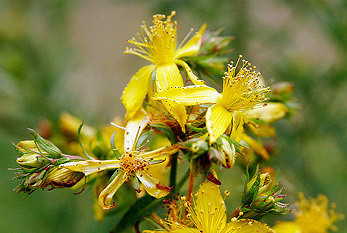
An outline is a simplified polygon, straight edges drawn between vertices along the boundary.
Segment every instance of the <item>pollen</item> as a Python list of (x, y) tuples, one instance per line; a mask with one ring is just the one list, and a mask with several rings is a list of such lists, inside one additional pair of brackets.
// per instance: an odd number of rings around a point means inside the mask
[(158, 14), (153, 16), (152, 26), (148, 27), (144, 21), (143, 25), (141, 27), (141, 33), (136, 34), (138, 39), (134, 38), (128, 41), (138, 48), (127, 48), (125, 52), (139, 56), (156, 64), (159, 65), (170, 63), (174, 61), (177, 42), (177, 22), (172, 20), (172, 17), (177, 13), (174, 11), (168, 16)]
[(258, 107), (263, 107), (262, 103), (267, 100), (266, 94), (270, 92), (270, 88), (264, 86), (260, 84), (259, 78), (261, 74), (255, 71), (255, 67), (251, 68), (251, 63), (245, 60), (240, 60), (242, 57), (241, 55), (235, 65), (232, 63), (228, 66), (228, 70), (223, 78), (223, 91), (222, 96), (221, 103), (229, 112), (249, 110)]
[(149, 163), (147, 160), (134, 154), (128, 153), (129, 154), (125, 154), (119, 159), (121, 160), (120, 164), (120, 168), (121, 170), (129, 175), (130, 175), (134, 176), (137, 171), (145, 170), (150, 164)]

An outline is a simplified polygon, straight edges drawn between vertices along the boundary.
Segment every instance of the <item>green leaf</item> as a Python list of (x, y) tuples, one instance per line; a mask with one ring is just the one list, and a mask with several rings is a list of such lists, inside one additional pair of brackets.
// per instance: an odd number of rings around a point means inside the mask
[(145, 144), (150, 136), (151, 136), (154, 130), (152, 129), (142, 134), (141, 135), (138, 140), (136, 146), (136, 148), (139, 148)]
[(88, 154), (84, 148), (81, 140), (81, 136), (80, 133), (81, 135), (81, 130), (84, 124), (84, 121), (82, 121), (82, 122), (78, 129), (78, 141), (87, 159), (93, 160), (94, 158)]
[(151, 126), (155, 128), (156, 128), (164, 133), (168, 138), (172, 144), (178, 143), (176, 142), (178, 141), (176, 136), (169, 127), (166, 126), (162, 124), (152, 124)]

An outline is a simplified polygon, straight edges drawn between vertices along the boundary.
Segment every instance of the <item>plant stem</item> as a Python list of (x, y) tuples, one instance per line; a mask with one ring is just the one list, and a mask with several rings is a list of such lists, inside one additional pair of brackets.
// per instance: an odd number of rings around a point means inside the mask
[(178, 153), (176, 153), (172, 155), (171, 159), (171, 163), (170, 178), (170, 187), (172, 187), (171, 193), (174, 194), (175, 194), (176, 190), (176, 182), (177, 170), (177, 166), (178, 158), (177, 160)]
[(190, 202), (191, 202), (192, 195), (193, 191), (194, 183), (194, 176), (192, 172), (190, 172), (189, 177), (189, 185), (187, 195), (187, 201)]

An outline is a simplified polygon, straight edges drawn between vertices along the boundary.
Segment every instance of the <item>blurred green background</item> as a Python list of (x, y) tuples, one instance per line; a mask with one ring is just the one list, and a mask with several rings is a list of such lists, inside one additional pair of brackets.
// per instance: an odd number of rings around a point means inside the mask
[[(37, 128), (44, 118), (56, 123), (61, 111), (69, 111), (94, 126), (107, 123), (116, 115), (123, 116), (124, 110), (119, 99), (123, 89), (131, 77), (145, 62), (135, 57), (123, 54), (127, 39), (131, 38), (139, 31), (142, 20), (151, 21), (151, 16), (156, 13), (170, 13), (172, 9), (177, 11), (176, 19), (179, 25), (179, 35), (182, 39), (192, 26), (195, 30), (206, 21), (210, 30), (226, 27), (226, 35), (234, 35), (232, 60), (241, 54), (258, 67), (269, 84), (278, 81), (289, 81), (295, 85), (295, 95), (301, 106), (292, 121), (282, 120), (276, 124), (278, 131), (278, 153), (268, 164), (274, 167), (288, 194), (287, 202), (293, 202), (301, 190), (307, 196), (315, 196), (321, 192), (338, 205), (336, 210), (346, 215), (347, 203), (345, 199), (347, 174), (346, 165), (347, 67), (347, 2), (343, 0), (276, 0), (172, 1), (140, 1), (24, 0), (0, 0), (0, 127), (1, 175), (0, 232), (108, 232), (120, 218), (116, 216), (107, 216), (102, 224), (93, 220), (92, 201), (92, 191), (90, 187), (83, 193), (77, 196), (70, 190), (37, 191), (24, 200), (24, 194), (15, 195), (11, 191), (19, 182), (11, 180), (13, 173), (6, 168), (15, 167), (16, 154), (10, 143), (31, 138), (26, 127)], [(228, 181), (223, 184), (223, 188), (238, 191), (242, 182), (241, 171), (236, 168), (228, 171), (223, 175)], [(340, 232), (347, 232), (347, 227), (341, 221), (337, 224)], [(230, 205), (236, 205), (238, 200), (230, 199)], [(270, 221), (285, 219), (277, 216)]]

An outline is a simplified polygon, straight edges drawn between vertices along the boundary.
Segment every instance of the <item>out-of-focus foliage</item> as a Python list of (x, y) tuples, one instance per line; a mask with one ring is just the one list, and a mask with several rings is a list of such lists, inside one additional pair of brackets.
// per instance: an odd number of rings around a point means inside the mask
[[(274, 1), (246, 1), (242, 0), (202, 1), (155, 1), (148, 3), (153, 11), (148, 13), (149, 17), (153, 13), (169, 14), (173, 10), (179, 11), (180, 15), (193, 19), (195, 24), (208, 23), (208, 29), (215, 30), (221, 27), (227, 28), (225, 34), (234, 36), (232, 57), (236, 58), (240, 53), (250, 58), (255, 57), (267, 80), (288, 81), (295, 83), (295, 94), (301, 105), (297, 118), (291, 120), (296, 124), (280, 121), (277, 125), (277, 132), (279, 140), (278, 153), (268, 165), (280, 166), (280, 182), (286, 186), (289, 200), (295, 200), (297, 191), (301, 191), (307, 196), (316, 196), (319, 192), (324, 194), (333, 202), (337, 202), (337, 212), (344, 212), (347, 208), (344, 198), (347, 191), (344, 185), (347, 175), (344, 168), (346, 163), (346, 135), (347, 125), (344, 120), (347, 114), (345, 103), (347, 96), (347, 2), (342, 0)], [(14, 195), (9, 191), (14, 186), (10, 179), (12, 174), (4, 169), (14, 166), (14, 152), (8, 140), (18, 141), (25, 131), (24, 127), (35, 127), (40, 117), (56, 121), (62, 109), (75, 109), (74, 103), (70, 101), (68, 106), (62, 104), (68, 94), (61, 82), (73, 62), (70, 58), (71, 47), (68, 41), (67, 26), (71, 16), (78, 8), (69, 1), (51, 0), (53, 1), (0, 1), (0, 8), (0, 149), (2, 157), (1, 175), (0, 184), (2, 188), (0, 195), (2, 199), (0, 213), (7, 217), (0, 219), (0, 232), (22, 232), (25, 226), (25, 232), (70, 232), (107, 232), (119, 219), (123, 210), (115, 216), (107, 217), (102, 225), (92, 221), (92, 207), (87, 208), (93, 201), (89, 191), (76, 198), (69, 190), (55, 190), (48, 194), (38, 192), (23, 201), (21, 196)], [(237, 184), (241, 185), (242, 181), (238, 179), (237, 170), (224, 175)], [(305, 50), (305, 45), (310, 46), (310, 41), (318, 41), (323, 43), (309, 50)], [(276, 24), (277, 11), (283, 13), (287, 18)], [(347, 230), (342, 221), (336, 224), (342, 233)], [(241, 197), (232, 197), (232, 204), (236, 206)], [(143, 3), (138, 2), (130, 7), (142, 7)], [(96, 119), (99, 113), (90, 113)], [(303, 34), (303, 40), (301, 33), (307, 29), (308, 34)], [(226, 183), (222, 185), (227, 188), (232, 184)], [(119, 1), (110, 4), (118, 5)]]

